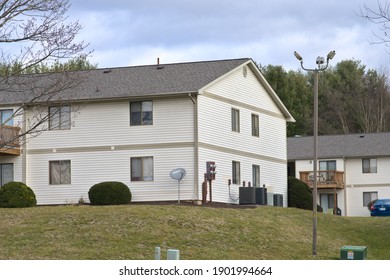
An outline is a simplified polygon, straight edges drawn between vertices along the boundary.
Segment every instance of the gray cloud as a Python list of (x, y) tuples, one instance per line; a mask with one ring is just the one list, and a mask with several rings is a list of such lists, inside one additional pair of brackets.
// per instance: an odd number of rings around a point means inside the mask
[(85, 0), (81, 1), (71, 0), (70, 16), (73, 20), (78, 19), (84, 27), (78, 38), (91, 43), (91, 47), (95, 50), (91, 60), (98, 63), (100, 67), (154, 63), (157, 56), (161, 57), (163, 62), (169, 62), (246, 57), (250, 57), (262, 64), (282, 65), (286, 68), (298, 69), (299, 65), (292, 54), (294, 50), (299, 51), (309, 63), (319, 55), (326, 56), (327, 52), (334, 49), (337, 53), (334, 63), (344, 59), (359, 59), (372, 69), (387, 65), (389, 60), (384, 46), (368, 44), (372, 29), (377, 28), (361, 18), (357, 14), (365, 1), (347, 0), (312, 0), (278, 0), (274, 1), (256, 0), (201, 0), (195, 1), (175, 0), (155, 1), (151, 0), (135, 1), (123, 1), (115, 0), (107, 1)]

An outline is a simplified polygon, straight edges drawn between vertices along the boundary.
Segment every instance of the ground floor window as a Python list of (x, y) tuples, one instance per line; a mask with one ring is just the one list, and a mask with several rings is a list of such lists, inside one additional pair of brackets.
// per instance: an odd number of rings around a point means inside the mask
[(131, 181), (153, 181), (154, 179), (153, 157), (132, 157), (131, 160)]
[[(334, 194), (320, 194), (320, 205), (322, 208), (324, 213), (328, 212), (329, 210), (333, 210), (335, 207), (335, 199)], [(337, 194), (336, 196), (336, 206), (337, 204)]]
[(234, 161), (232, 163), (232, 183), (235, 184), (240, 184), (241, 181), (240, 176), (240, 162)]
[(260, 166), (258, 165), (252, 165), (252, 179), (253, 187), (260, 187)]
[(2, 186), (7, 183), (13, 181), (14, 181), (14, 168), (13, 163), (3, 163), (5, 164), (0, 164), (0, 186)]
[(71, 184), (71, 161), (69, 160), (60, 160), (58, 161), (50, 161), (49, 164), (49, 181), (50, 185), (67, 184)]
[(363, 206), (367, 207), (370, 202), (374, 200), (378, 199), (378, 192), (374, 191), (375, 192), (363, 192)]

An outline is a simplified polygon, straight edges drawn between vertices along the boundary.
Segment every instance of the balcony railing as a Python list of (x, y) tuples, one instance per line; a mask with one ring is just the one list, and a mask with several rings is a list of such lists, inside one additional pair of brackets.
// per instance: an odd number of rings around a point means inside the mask
[(20, 127), (18, 127), (3, 125), (5, 126), (0, 126), (0, 156), (3, 155), (20, 155), (20, 146), (19, 137)]
[[(317, 188), (336, 188), (343, 189), (344, 187), (344, 172), (340, 171), (333, 170), (330, 170), (326, 171), (318, 171), (317, 180)], [(311, 187), (313, 187), (314, 175), (313, 171), (300, 171), (300, 180), (306, 183)]]

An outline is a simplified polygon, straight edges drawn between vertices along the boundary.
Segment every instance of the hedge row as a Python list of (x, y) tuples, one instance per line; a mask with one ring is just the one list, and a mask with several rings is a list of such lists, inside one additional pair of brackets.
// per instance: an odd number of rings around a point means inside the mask
[[(132, 196), (129, 188), (124, 184), (120, 182), (102, 182), (91, 187), (88, 194), (91, 205), (114, 205), (127, 204), (131, 202)], [(31, 188), (20, 182), (10, 182), (0, 187), (0, 208), (20, 208), (36, 206), (37, 202), (35, 194)]]

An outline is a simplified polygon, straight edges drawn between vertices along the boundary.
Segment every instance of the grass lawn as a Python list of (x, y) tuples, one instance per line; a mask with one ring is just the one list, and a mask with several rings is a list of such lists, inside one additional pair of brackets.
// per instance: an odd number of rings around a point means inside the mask
[[(131, 204), (123, 206), (52, 206), (17, 209), (0, 209), (0, 259), (57, 259), (68, 260), (72, 259), (115, 260), (146, 260), (154, 258), (154, 248), (159, 245), (162, 249), (162, 258), (166, 257), (165, 250), (171, 248), (180, 249), (180, 259), (214, 260), (250, 259), (289, 260), (299, 259), (308, 260), (312, 259), (312, 212), (304, 210), (266, 206), (262, 207), (241, 209), (170, 205), (147, 205)], [(366, 217), (362, 218), (350, 217), (341, 217), (318, 213), (318, 232), (317, 259), (339, 259), (340, 247), (347, 245), (367, 246), (368, 259), (390, 259), (390, 217)]]

